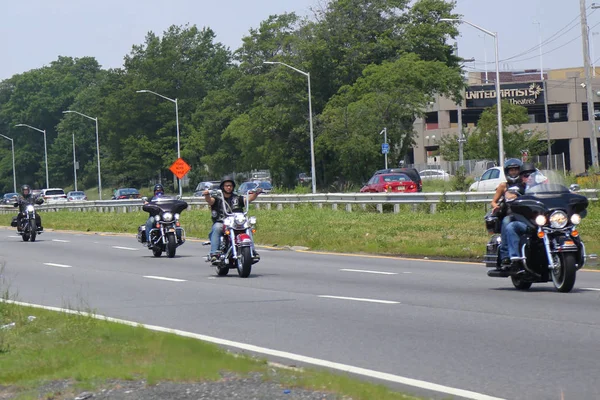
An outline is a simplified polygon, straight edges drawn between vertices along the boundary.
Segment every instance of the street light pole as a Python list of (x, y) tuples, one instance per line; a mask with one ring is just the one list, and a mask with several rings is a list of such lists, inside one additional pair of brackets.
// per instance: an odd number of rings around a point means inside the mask
[[(176, 119), (176, 123), (177, 145), (177, 153), (178, 159), (181, 158), (180, 151), (180, 133), (179, 129), (178, 110), (178, 102), (177, 98), (173, 99), (152, 91), (148, 90), (137, 90), (136, 93), (151, 93), (174, 103), (175, 103)], [(179, 195), (182, 196), (182, 188), (181, 179), (178, 178)]]
[[(382, 131), (381, 130), (380, 135), (383, 134), (384, 136), (384, 143), (387, 144), (387, 129), (385, 126)], [(387, 152), (387, 148), (385, 152), (384, 151), (385, 169), (388, 169), (388, 163)]]
[(74, 190), (77, 191), (77, 173), (76, 171), (77, 167), (76, 160), (75, 141), (75, 137), (73, 132), (72, 136), (73, 142), (73, 155), (74, 173)]
[(438, 21), (465, 23), (493, 37), (495, 44), (495, 61), (496, 77), (495, 82), (497, 106), (498, 137), (499, 153), (499, 164), (502, 169), (504, 166), (504, 154), (503, 137), (502, 124), (501, 101), (500, 80), (499, 63), (498, 34), (485, 29), (468, 21), (461, 19), (455, 19), (443, 18)]
[(310, 72), (305, 72), (282, 62), (278, 62), (264, 61), (263, 64), (280, 64), (285, 66), (307, 77), (308, 85), (308, 95), (309, 117), (310, 146), (311, 156), (311, 171), (312, 189), (312, 193), (315, 194), (316, 192), (316, 175), (315, 166), (314, 143), (313, 129), (312, 112), (311, 92), (310, 77)]
[(29, 125), (25, 124), (18, 124), (14, 127), (19, 127), (23, 126), (43, 133), (44, 137), (44, 147), (45, 159), (46, 179), (46, 189), (50, 188), (49, 187), (48, 165), (47, 152), (46, 131), (46, 130), (39, 129)]
[(100, 156), (99, 145), (98, 122), (98, 117), (94, 118), (79, 112), (70, 110), (66, 110), (68, 111), (63, 111), (64, 114), (69, 113), (74, 113), (89, 119), (95, 121), (96, 134), (97, 154), (97, 162), (98, 182), (99, 200), (102, 200), (102, 188), (101, 177)]
[(1, 134), (0, 135), (1, 136), (11, 141), (12, 149), (12, 159), (13, 173), (13, 177), (14, 191), (16, 194), (16, 177), (15, 160), (14, 145), (14, 141), (13, 139)]

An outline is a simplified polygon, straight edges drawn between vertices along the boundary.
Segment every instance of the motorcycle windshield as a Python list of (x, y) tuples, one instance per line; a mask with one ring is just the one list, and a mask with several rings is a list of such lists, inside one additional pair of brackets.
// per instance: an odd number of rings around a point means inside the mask
[(164, 196), (148, 203), (143, 206), (143, 210), (150, 213), (155, 214), (168, 212), (173, 213), (180, 213), (188, 207), (188, 203), (182, 200), (178, 200), (174, 198)]

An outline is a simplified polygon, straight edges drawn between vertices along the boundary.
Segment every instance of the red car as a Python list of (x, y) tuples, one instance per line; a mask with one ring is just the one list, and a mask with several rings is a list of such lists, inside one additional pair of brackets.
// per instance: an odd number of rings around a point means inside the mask
[(418, 190), (417, 184), (411, 180), (409, 176), (403, 173), (389, 173), (385, 174), (375, 174), (360, 190), (361, 193), (386, 192), (400, 193), (417, 192)]

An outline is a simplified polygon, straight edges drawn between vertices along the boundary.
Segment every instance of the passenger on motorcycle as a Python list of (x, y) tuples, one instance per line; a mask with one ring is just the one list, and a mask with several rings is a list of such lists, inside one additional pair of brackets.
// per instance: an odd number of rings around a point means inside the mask
[[(19, 231), (21, 227), (21, 221), (24, 215), (25, 210), (27, 205), (36, 203), (36, 199), (34, 199), (32, 195), (30, 186), (25, 184), (21, 188), (21, 196), (19, 196), (16, 202), (19, 209), (19, 213), (16, 218), (17, 228)], [(36, 212), (36, 223), (38, 232), (44, 231), (41, 223), (41, 216)]]
[[(146, 228), (145, 232), (147, 241), (147, 246), (151, 248), (150, 232), (153, 226), (154, 222), (154, 215), (150, 215), (146, 222)], [(153, 189), (153, 197), (148, 201), (143, 204), (146, 204), (149, 202), (155, 201), (164, 195), (164, 187), (160, 184), (156, 184)]]
[(508, 244), (505, 240), (505, 235), (506, 227), (511, 220), (509, 207), (507, 207), (507, 202), (515, 199), (518, 195), (508, 191), (509, 188), (517, 186), (522, 194), (523, 188), (520, 174), (523, 163), (518, 159), (512, 158), (505, 161), (504, 168), (505, 177), (507, 181), (500, 184), (497, 188), (491, 203), (492, 210), (492, 214), (497, 216), (502, 219), (501, 230), (502, 239), (499, 250), (499, 254), (501, 261), (502, 268), (509, 268), (511, 264), (508, 248)]
[[(508, 259), (502, 258), (502, 266), (506, 269), (510, 268), (511, 269), (520, 270), (521, 266), (519, 244), (521, 236), (527, 232), (527, 225), (523, 222), (511, 219), (510, 215), (505, 218), (508, 222), (502, 224), (501, 241), (501, 251), (503, 246), (507, 253)], [(520, 174), (519, 175), (521, 180), (519, 193), (523, 194), (529, 183), (529, 176), (536, 171), (534, 163), (522, 163)]]
[[(211, 246), (210, 254), (211, 262), (217, 261), (219, 256), (219, 247), (220, 239), (223, 234), (223, 220), (224, 218), (222, 200), (211, 196), (208, 188), (203, 193), (205, 200), (211, 208), (211, 216), (213, 223), (211, 231), (209, 235)], [(244, 197), (238, 195), (233, 192), (235, 188), (235, 180), (231, 177), (225, 177), (221, 182), (219, 188), (223, 193), (223, 197), (230, 212), (243, 212), (245, 204)], [(257, 197), (261, 190), (259, 187), (257, 190), (249, 192), (247, 201), (252, 203)]]

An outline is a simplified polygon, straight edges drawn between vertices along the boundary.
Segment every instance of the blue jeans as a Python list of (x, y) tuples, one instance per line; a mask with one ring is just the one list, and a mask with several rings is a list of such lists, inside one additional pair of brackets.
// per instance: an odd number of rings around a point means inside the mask
[(219, 249), (220, 239), (223, 234), (223, 223), (221, 222), (215, 222), (212, 227), (209, 237), (211, 244), (211, 248), (210, 253), (211, 255), (217, 253), (218, 253)]
[(507, 241), (508, 251), (508, 255), (511, 259), (514, 257), (521, 257), (519, 246), (521, 236), (527, 231), (527, 226), (525, 223), (518, 221), (513, 221), (508, 223), (503, 231), (503, 235), (505, 233)]
[(501, 243), (499, 249), (499, 256), (500, 260), (502, 260), (506, 258), (509, 258), (508, 253), (508, 245), (507, 230), (506, 228), (509, 223), (513, 220), (511, 216), (509, 215), (510, 216), (506, 216), (502, 219), (501, 232)]
[(152, 216), (150, 216), (146, 222), (146, 232), (145, 230), (147, 242), (150, 243), (150, 231), (154, 226), (154, 217)]

